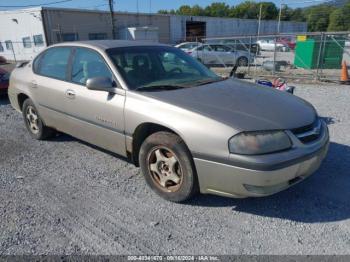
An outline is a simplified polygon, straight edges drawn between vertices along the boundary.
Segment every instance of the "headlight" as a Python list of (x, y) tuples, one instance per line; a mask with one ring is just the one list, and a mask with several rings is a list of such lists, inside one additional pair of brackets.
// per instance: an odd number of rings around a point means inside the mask
[(236, 135), (229, 140), (229, 149), (231, 153), (237, 154), (248, 155), (252, 155), (265, 154), (284, 150), (289, 149), (292, 145), (291, 141), (286, 133), (282, 131), (258, 131), (254, 132), (243, 132)]

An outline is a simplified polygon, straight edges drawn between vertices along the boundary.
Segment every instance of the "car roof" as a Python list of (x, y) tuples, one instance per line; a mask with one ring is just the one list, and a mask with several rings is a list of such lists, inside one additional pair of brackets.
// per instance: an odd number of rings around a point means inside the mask
[(124, 47), (128, 47), (133, 46), (133, 47), (142, 46), (169, 46), (169, 45), (151, 42), (149, 41), (140, 41), (120, 40), (92, 40), (88, 41), (82, 41), (66, 42), (53, 45), (52, 47), (65, 46), (69, 46), (88, 47), (102, 50), (106, 50), (112, 48)]

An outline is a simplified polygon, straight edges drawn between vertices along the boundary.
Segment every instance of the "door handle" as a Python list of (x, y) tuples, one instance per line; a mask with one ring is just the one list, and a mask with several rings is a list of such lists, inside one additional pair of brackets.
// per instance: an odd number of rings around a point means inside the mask
[(31, 87), (33, 88), (37, 88), (38, 86), (37, 82), (34, 80), (32, 80), (30, 84)]
[(74, 99), (75, 97), (75, 92), (73, 90), (69, 89), (68, 90), (67, 89), (65, 93), (66, 97), (67, 97), (71, 99)]

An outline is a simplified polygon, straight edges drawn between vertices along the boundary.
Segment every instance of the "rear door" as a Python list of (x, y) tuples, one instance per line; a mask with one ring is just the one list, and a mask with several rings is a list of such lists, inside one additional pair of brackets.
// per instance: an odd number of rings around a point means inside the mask
[(32, 90), (32, 99), (36, 105), (41, 116), (47, 125), (62, 131), (64, 130), (67, 123), (67, 119), (65, 113), (65, 107), (64, 103), (65, 97), (65, 90), (69, 87), (69, 83), (67, 81), (67, 73), (69, 61), (72, 49), (71, 47), (54, 47), (47, 50), (34, 60), (33, 67), (34, 75), (29, 84)]

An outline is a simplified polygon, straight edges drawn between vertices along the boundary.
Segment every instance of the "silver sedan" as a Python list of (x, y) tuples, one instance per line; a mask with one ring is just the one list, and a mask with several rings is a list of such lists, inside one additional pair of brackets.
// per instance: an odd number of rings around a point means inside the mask
[(137, 42), (104, 40), (100, 41), (65, 43), (51, 46), (38, 55), (33, 61), (19, 64), (10, 77), (9, 96), (12, 106), (23, 114), (25, 124), (31, 136), (39, 140), (55, 136), (57, 131), (63, 132), (127, 158), (141, 169), (147, 183), (158, 194), (168, 200), (178, 202), (187, 200), (199, 192), (239, 198), (266, 196), (280, 191), (305, 179), (319, 167), (327, 152), (329, 141), (327, 126), (318, 116), (313, 106), (307, 102), (289, 94), (253, 84), (232, 79), (222, 79), (196, 60), (179, 49), (165, 45)]
[(210, 66), (236, 66), (244, 67), (254, 62), (254, 55), (247, 51), (238, 50), (234, 50), (231, 46), (220, 44), (201, 44), (186, 52), (204, 64)]

